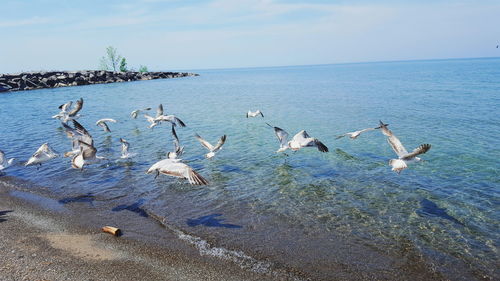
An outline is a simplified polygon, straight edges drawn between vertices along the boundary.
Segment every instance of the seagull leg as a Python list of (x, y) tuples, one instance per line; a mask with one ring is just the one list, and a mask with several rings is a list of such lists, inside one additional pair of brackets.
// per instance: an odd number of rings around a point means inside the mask
[(156, 169), (156, 174), (154, 179), (156, 179), (159, 175), (159, 171), (157, 170)]

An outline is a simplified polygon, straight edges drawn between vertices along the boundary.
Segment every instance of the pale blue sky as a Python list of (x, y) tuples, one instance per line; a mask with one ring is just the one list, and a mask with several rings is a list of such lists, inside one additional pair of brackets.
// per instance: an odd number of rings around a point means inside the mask
[(51, 0), (22, 1), (0, 0), (0, 73), (34, 70), (63, 70), (96, 69), (107, 45), (115, 46), (127, 59), (130, 66), (147, 65), (150, 70), (172, 70), (317, 64), (373, 61), (500, 56), (500, 49), (495, 48), (500, 42), (500, 1), (456, 1), (436, 0), (408, 1), (382, 0), (378, 1), (274, 0), (164, 0), (57, 1)]

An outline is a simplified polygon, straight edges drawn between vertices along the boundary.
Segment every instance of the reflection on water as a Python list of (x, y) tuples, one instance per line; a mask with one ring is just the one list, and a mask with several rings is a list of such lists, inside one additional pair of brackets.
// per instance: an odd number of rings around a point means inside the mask
[[(336, 236), (398, 259), (415, 252), (450, 279), (470, 279), (479, 276), (495, 276), (500, 241), (498, 207), (500, 173), (498, 169), (500, 118), (497, 112), (500, 88), (500, 59), (436, 61), (201, 71), (199, 77), (38, 90), (0, 95), (0, 148), (10, 157), (25, 161), (41, 143), (48, 142), (59, 152), (68, 151), (72, 146), (57, 121), (51, 118), (61, 103), (83, 97), (85, 102), (80, 121), (94, 138), (99, 154), (110, 159), (78, 171), (70, 168), (70, 158), (57, 158), (37, 169), (14, 165), (5, 171), (8, 175), (32, 181), (49, 188), (61, 198), (63, 204), (78, 202), (92, 204), (94, 194), (114, 205), (113, 211), (129, 210), (145, 217), (149, 214), (159, 215), (180, 229), (187, 228), (192, 234), (213, 236), (232, 245), (266, 245), (259, 254), (273, 256), (272, 249), (293, 230), (294, 245), (312, 251), (298, 251), (290, 244), (282, 247), (286, 262), (308, 260), (323, 255), (325, 265), (335, 264), (338, 258), (346, 258), (341, 263), (354, 267), (366, 261), (349, 261), (350, 253), (336, 251), (336, 258), (328, 255), (337, 250), (335, 243), (319, 243), (318, 237)], [(130, 111), (143, 107), (155, 107), (162, 102), (169, 113), (179, 116), (188, 126), (177, 130), (181, 144), (186, 147), (183, 159), (211, 183), (200, 188), (173, 177), (146, 175), (145, 170), (172, 149), (171, 127), (161, 125), (151, 130), (143, 116), (131, 120)], [(432, 149), (422, 156), (425, 162), (412, 165), (400, 175), (391, 171), (388, 161), (396, 156), (379, 130), (363, 136), (355, 141), (334, 140), (339, 134), (366, 126), (376, 126), (380, 119), (391, 124), (391, 128), (409, 150), (423, 143), (432, 143)], [(279, 144), (272, 130), (264, 122), (284, 127), (291, 133), (304, 129), (330, 147), (330, 153), (320, 153), (314, 149), (306, 149), (284, 155), (275, 153)], [(206, 139), (216, 139), (226, 133), (229, 140), (213, 160), (203, 158), (206, 151), (194, 138), (195, 132), (202, 132)], [(242, 227), (235, 236), (232, 229), (213, 227), (189, 227), (186, 222), (227, 225), (216, 214), (223, 214), (227, 221)], [(118, 121), (109, 134), (95, 126), (94, 117), (103, 114)], [(128, 160), (120, 160), (120, 136), (128, 140), (136, 156)], [(265, 119), (245, 118), (245, 113), (251, 108), (260, 108), (265, 114)], [(34, 120), (27, 126), (24, 119), (17, 118), (20, 108)], [(399, 270), (387, 265), (380, 259), (379, 267), (386, 271)], [(278, 237), (272, 243), (267, 237)], [(491, 134), (478, 134), (478, 129)]]

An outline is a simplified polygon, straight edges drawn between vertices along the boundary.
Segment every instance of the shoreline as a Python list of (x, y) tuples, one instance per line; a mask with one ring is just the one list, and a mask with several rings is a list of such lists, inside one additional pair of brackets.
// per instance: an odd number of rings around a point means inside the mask
[[(145, 219), (128, 212), (116, 212), (108, 214), (93, 212), (86, 202), (76, 202), (64, 205), (48, 196), (49, 191), (42, 187), (31, 193), (32, 184), (13, 177), (3, 176), (0, 182), (0, 230), (2, 255), (0, 257), (0, 279), (5, 280), (303, 280), (291, 273), (281, 270), (262, 272), (248, 268), (243, 268), (231, 260), (223, 259), (216, 256), (203, 255), (198, 247), (179, 238), (177, 234), (155, 219)], [(112, 225), (122, 229), (124, 235), (117, 237), (102, 232), (100, 228), (105, 225)], [(140, 222), (141, 229), (131, 228)]]
[(199, 74), (183, 72), (134, 72), (130, 71), (126, 72), (101, 71), (97, 70), (85, 70), (81, 71), (58, 71), (36, 72), (25, 72), (13, 74), (0, 74), (0, 92), (8, 92), (29, 90), (64, 87), (111, 83), (163, 79), (198, 76)]

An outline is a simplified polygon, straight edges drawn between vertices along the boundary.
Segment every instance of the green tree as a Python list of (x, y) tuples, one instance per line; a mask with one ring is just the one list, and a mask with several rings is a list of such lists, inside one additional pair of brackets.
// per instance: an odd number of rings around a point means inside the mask
[(106, 55), (101, 58), (100, 63), (100, 69), (103, 70), (111, 71), (111, 70), (116, 72), (118, 68), (119, 64), (122, 59), (122, 57), (117, 53), (117, 49), (111, 46), (110, 46), (106, 48)]
[(127, 67), (127, 63), (125, 58), (122, 58), (120, 64), (120, 71), (122, 72), (126, 72), (128, 71)]
[(147, 66), (141, 65), (139, 68), (139, 72), (144, 73), (144, 72), (148, 72), (148, 70)]

